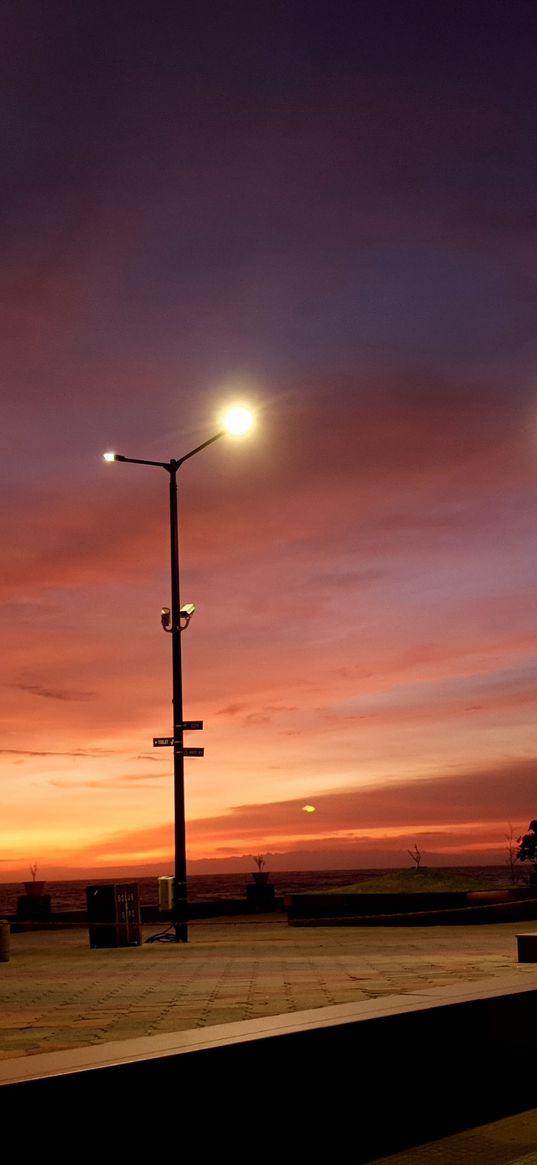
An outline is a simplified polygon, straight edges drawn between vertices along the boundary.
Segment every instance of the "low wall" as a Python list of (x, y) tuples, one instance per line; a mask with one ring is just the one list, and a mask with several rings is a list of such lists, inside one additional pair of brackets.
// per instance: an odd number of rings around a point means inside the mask
[(465, 907), (467, 899), (466, 891), (458, 892), (377, 893), (299, 894), (290, 896), (288, 908), (289, 921), (296, 917), (363, 916), (381, 914), (392, 914), (418, 911), (428, 909), (440, 910), (450, 907)]
[(111, 1149), (132, 1152), (175, 1144), (206, 1159), (209, 1153), (221, 1156), (231, 1148), (239, 1160), (300, 1152), (303, 1159), (318, 1160), (322, 1150), (336, 1161), (348, 1156), (360, 1163), (536, 1106), (537, 1096), (534, 1067), (537, 1020), (537, 975), (525, 971), (523, 983), (519, 976), (417, 991), (411, 994), (73, 1050), (0, 1061), (0, 1095), (10, 1128), (21, 1129), (25, 1152), (41, 1142), (46, 1128), (57, 1140), (76, 1113), (77, 1139), (109, 1157)]
[[(193, 902), (188, 904), (188, 920), (243, 915), (248, 915), (284, 911), (284, 898), (275, 896), (269, 903), (265, 902), (258, 903), (254, 899), (222, 899), (210, 901)], [(87, 910), (78, 910), (52, 911), (46, 919), (38, 919), (22, 918), (16, 914), (3, 913), (2, 918), (9, 922), (12, 933), (33, 930), (43, 930), (64, 929), (88, 925)], [(168, 916), (160, 912), (158, 903), (140, 906), (141, 923), (145, 925), (167, 925), (169, 921)]]
[(537, 918), (537, 890), (532, 888), (468, 892), (397, 894), (339, 894), (293, 895), (288, 902), (288, 921), (290, 926), (369, 926), (378, 925), (393, 926), (473, 924), (481, 922), (526, 921)]

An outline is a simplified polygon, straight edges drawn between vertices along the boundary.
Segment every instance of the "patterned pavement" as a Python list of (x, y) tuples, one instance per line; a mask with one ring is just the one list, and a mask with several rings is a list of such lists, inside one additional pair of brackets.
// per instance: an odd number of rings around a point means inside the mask
[(145, 942), (159, 927), (144, 927), (142, 946), (118, 949), (90, 949), (86, 929), (11, 934), (10, 962), (0, 963), (0, 1059), (206, 1026), (388, 996), (515, 973), (536, 979), (537, 965), (517, 963), (516, 924), (413, 928), (289, 928), (285, 916), (271, 916), (195, 921), (189, 925), (189, 944)]

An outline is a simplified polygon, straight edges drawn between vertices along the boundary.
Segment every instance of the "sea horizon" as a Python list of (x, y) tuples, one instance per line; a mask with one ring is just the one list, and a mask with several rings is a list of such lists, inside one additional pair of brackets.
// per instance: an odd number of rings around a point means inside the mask
[[(85, 909), (86, 904), (86, 888), (93, 885), (134, 883), (138, 886), (140, 905), (148, 905), (158, 902), (158, 875), (139, 877), (126, 875), (119, 877), (91, 877), (76, 879), (46, 879), (45, 892), (50, 895), (53, 910)], [(383, 876), (397, 867), (362, 868), (314, 870), (310, 871), (298, 870), (270, 872), (270, 881), (274, 884), (276, 895), (281, 896), (343, 886)], [(246, 888), (252, 881), (252, 872), (241, 871), (233, 874), (196, 874), (187, 876), (187, 899), (192, 902), (215, 901), (246, 897)], [(425, 863), (422, 869), (442, 870), (465, 877), (471, 882), (487, 879), (495, 886), (512, 885), (513, 881), (508, 865), (477, 865), (429, 866)], [(15, 913), (17, 906), (17, 898), (24, 893), (24, 881), (0, 882), (0, 912)], [(522, 884), (525, 880), (523, 871), (518, 871), (518, 882)]]

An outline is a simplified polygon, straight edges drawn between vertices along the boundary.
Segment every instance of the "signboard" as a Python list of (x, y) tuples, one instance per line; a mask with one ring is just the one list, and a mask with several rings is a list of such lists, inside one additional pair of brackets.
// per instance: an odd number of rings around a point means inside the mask
[(153, 738), (153, 747), (173, 746), (180, 755), (192, 757), (202, 757), (204, 754), (204, 748), (190, 748), (182, 746), (182, 742), (171, 737), (161, 737), (157, 738)]
[(201, 730), (203, 727), (203, 721), (199, 720), (195, 721), (188, 721), (184, 722), (179, 726), (184, 730)]

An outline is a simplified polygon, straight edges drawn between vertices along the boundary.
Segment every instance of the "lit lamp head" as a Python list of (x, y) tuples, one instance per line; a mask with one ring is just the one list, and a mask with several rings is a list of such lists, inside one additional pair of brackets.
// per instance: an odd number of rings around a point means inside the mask
[(243, 405), (234, 405), (229, 408), (223, 416), (223, 425), (226, 432), (234, 436), (242, 436), (249, 432), (253, 426), (254, 420), (252, 411)]
[(103, 453), (103, 459), (109, 463), (114, 462), (125, 461), (126, 459), (124, 456), (111, 451)]

